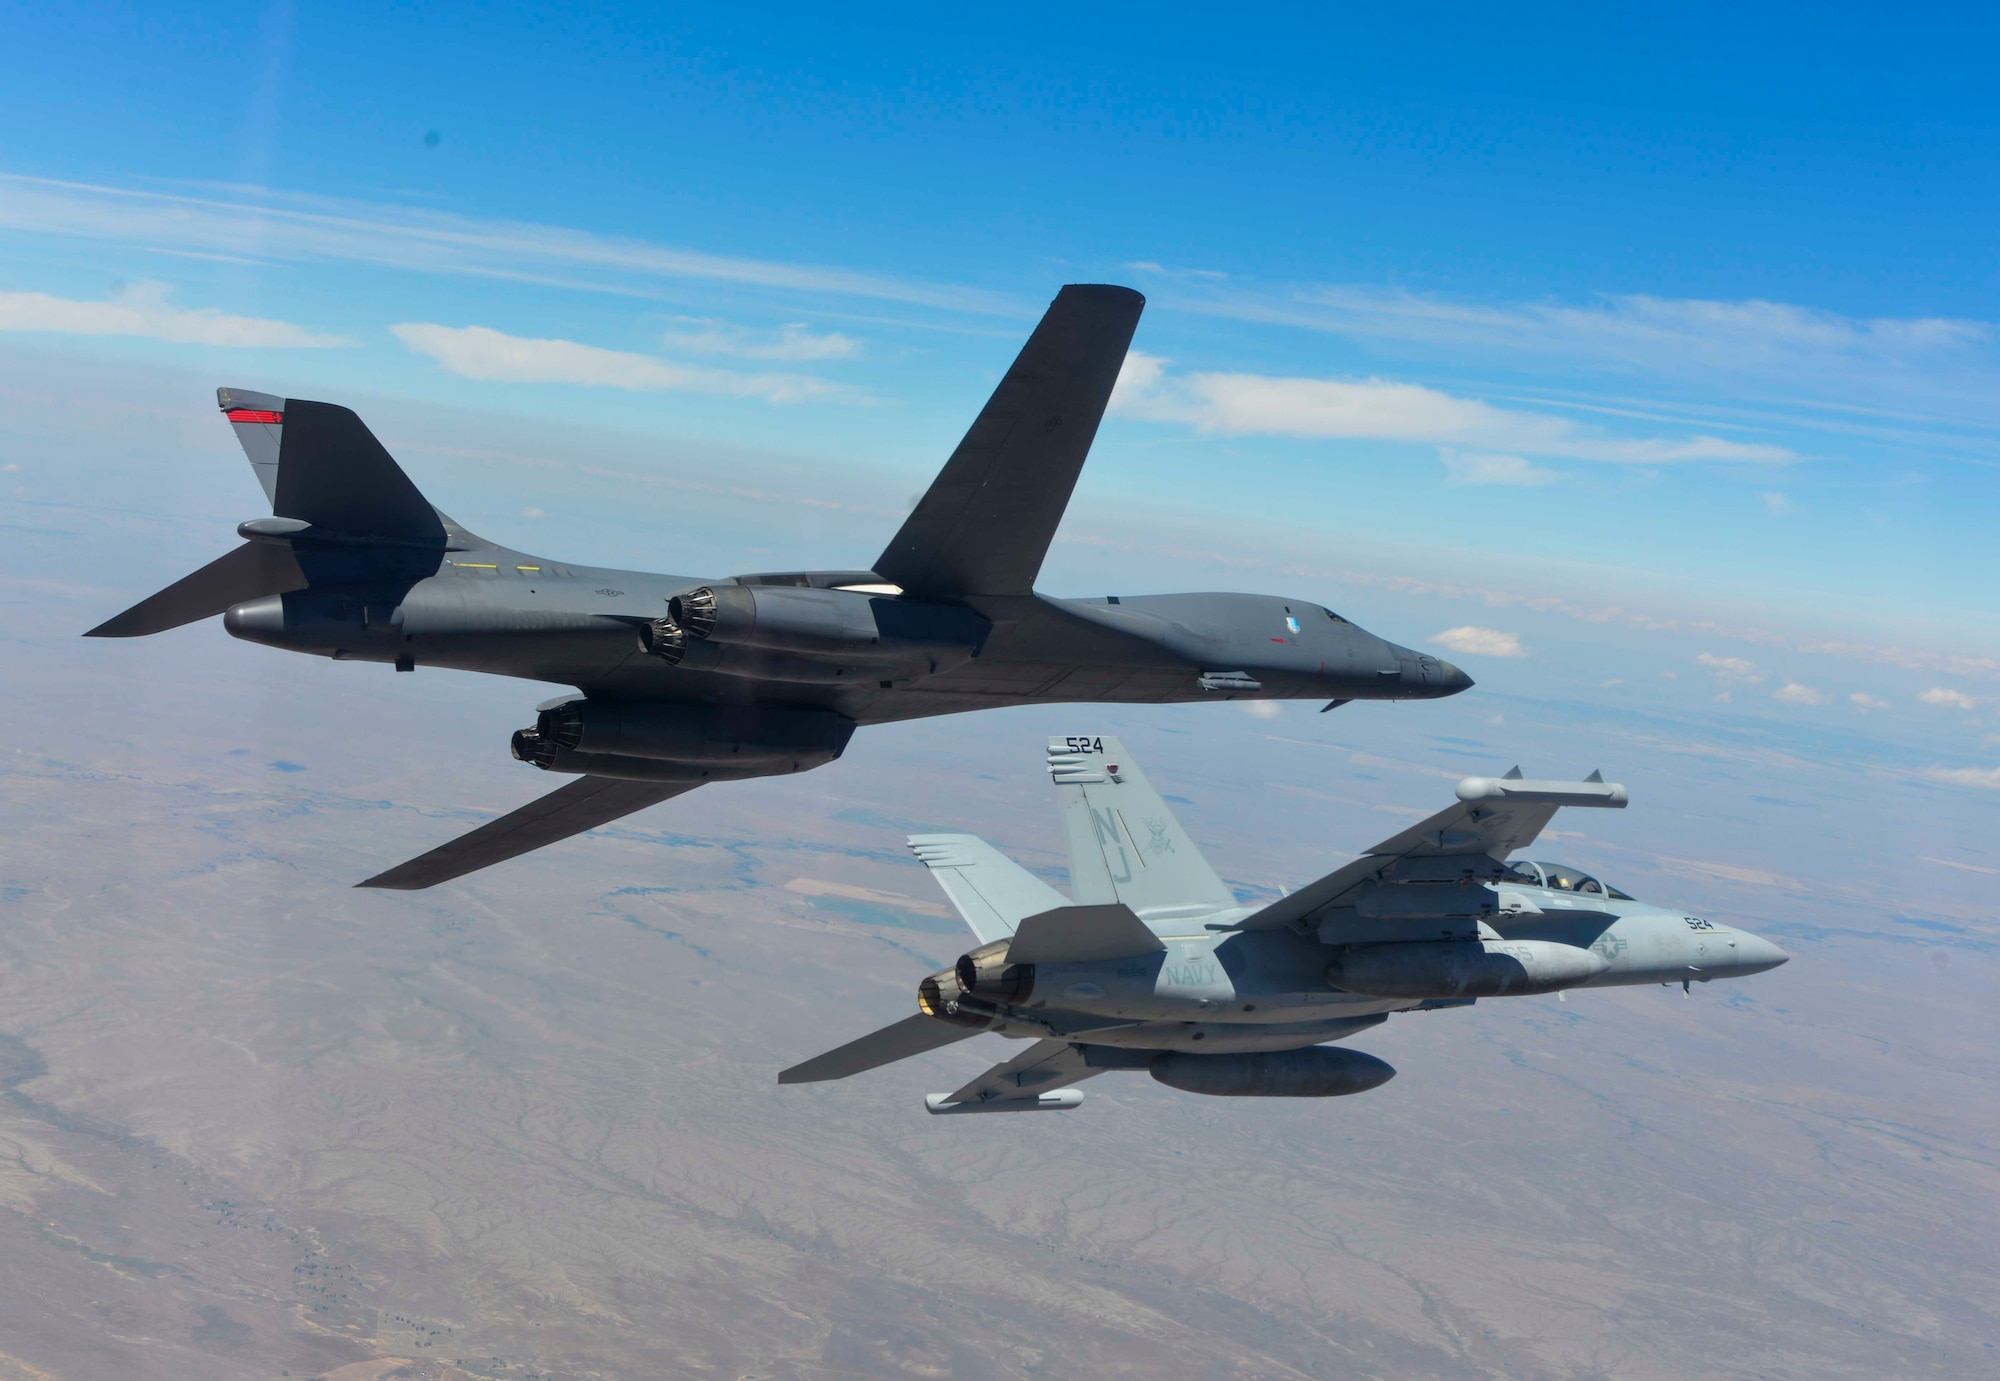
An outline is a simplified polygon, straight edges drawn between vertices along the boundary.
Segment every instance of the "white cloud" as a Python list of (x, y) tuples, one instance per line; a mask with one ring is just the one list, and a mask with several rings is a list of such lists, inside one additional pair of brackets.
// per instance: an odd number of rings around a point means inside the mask
[(1500, 407), (1413, 383), (1379, 378), (1344, 380), (1215, 372), (1169, 375), (1166, 361), (1148, 355), (1135, 365), (1129, 356), (1110, 404), (1116, 411), (1142, 419), (1178, 423), (1218, 435), (1280, 435), (1316, 439), (1378, 440), (1468, 449), (1505, 467), (1516, 463), (1514, 483), (1544, 483), (1521, 456), (1643, 465), (1696, 461), (1781, 464), (1798, 458), (1788, 448), (1696, 435), (1668, 438), (1624, 438), (1562, 416)]
[(984, 292), (829, 267), (716, 255), (533, 223), (486, 220), (384, 204), (233, 188), (198, 195), (128, 189), (0, 173), (0, 228), (182, 252), (270, 260), (363, 263), (418, 271), (469, 275), (639, 296), (652, 294), (661, 280), (722, 281), (754, 287), (854, 296), (960, 311), (1018, 316), (1020, 305)]
[(1129, 349), (1126, 355), (1107, 405), (1107, 411), (1139, 415), (1150, 405), (1170, 361), (1136, 349)]
[(114, 293), (108, 300), (94, 301), (63, 298), (32, 292), (0, 292), (0, 329), (74, 335), (136, 337), (185, 344), (231, 347), (280, 348), (327, 348), (354, 344), (340, 337), (315, 333), (295, 324), (279, 320), (226, 314), (215, 308), (182, 308), (171, 305), (171, 288), (158, 282), (139, 282)]
[(1753, 663), (1743, 658), (1721, 656), (1704, 652), (1696, 656), (1695, 663), (1711, 670), (1724, 685), (1747, 682), (1754, 684), (1764, 679)]
[(1785, 704), (1804, 706), (1818, 706), (1825, 703), (1825, 695), (1820, 691), (1797, 682), (1788, 682), (1773, 693), (1773, 699)]
[(1793, 503), (1786, 494), (1774, 492), (1767, 492), (1762, 495), (1763, 500), (1769, 512), (1776, 516), (1783, 516), (1789, 514), (1793, 511)]
[(1218, 313), (1323, 330), (1353, 337), (1572, 358), (1600, 368), (1608, 363), (1673, 372), (1820, 374), (1910, 369), (1990, 345), (1995, 332), (1988, 322), (1948, 318), (1860, 318), (1764, 300), (1721, 301), (1604, 294), (1589, 305), (1468, 303), (1365, 285), (1305, 287), (1285, 297), (1215, 296), (1197, 305)]
[(752, 375), (689, 367), (653, 356), (606, 349), (565, 340), (522, 338), (479, 326), (456, 328), (424, 323), (402, 323), (390, 328), (411, 350), (431, 357), (450, 372), (471, 379), (527, 383), (548, 383), (611, 387), (635, 391), (683, 391), (762, 398), (775, 402), (794, 402), (839, 392), (834, 384), (806, 376), (774, 374)]
[(1445, 630), (1433, 636), (1431, 641), (1456, 653), (1506, 658), (1523, 658), (1529, 656), (1516, 634), (1473, 626), (1462, 626)]
[(1935, 768), (1927, 770), (1923, 775), (1937, 781), (1958, 785), (2000, 790), (2000, 767), (1987, 769), (1975, 768), (1959, 768), (1955, 769)]
[(1625, 683), (1624, 677), (1607, 679), (1600, 682), (1600, 687), (1608, 689), (1624, 685)]
[(1262, 720), (1274, 719), (1283, 715), (1283, 707), (1280, 702), (1265, 700), (1242, 700), (1233, 702), (1240, 710), (1254, 718)]
[(1864, 713), (1887, 710), (1892, 707), (1889, 702), (1865, 693), (1855, 692), (1848, 695), (1848, 700), (1857, 712)]
[(855, 358), (860, 352), (860, 341), (838, 333), (814, 334), (805, 323), (788, 323), (774, 332), (760, 332), (719, 319), (676, 318), (677, 328), (664, 333), (662, 341), (667, 348), (689, 352), (719, 354), (754, 359), (796, 362)]
[(1454, 485), (1540, 486), (1560, 478), (1559, 473), (1534, 465), (1520, 456), (1479, 452), (1461, 452), (1451, 448), (1440, 448), (1440, 457), (1447, 471), (1447, 483)]
[(1917, 699), (1922, 703), (1930, 705), (1956, 708), (1963, 710), (1973, 710), (1978, 702), (1971, 696), (1954, 689), (1943, 687), (1933, 687), (1921, 692)]

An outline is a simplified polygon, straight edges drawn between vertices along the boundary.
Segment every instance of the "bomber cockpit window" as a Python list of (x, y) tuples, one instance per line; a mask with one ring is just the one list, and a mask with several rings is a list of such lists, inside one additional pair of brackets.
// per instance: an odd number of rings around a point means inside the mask
[(1330, 620), (1336, 623), (1344, 624), (1350, 622), (1330, 609), (1323, 608), (1323, 611)]

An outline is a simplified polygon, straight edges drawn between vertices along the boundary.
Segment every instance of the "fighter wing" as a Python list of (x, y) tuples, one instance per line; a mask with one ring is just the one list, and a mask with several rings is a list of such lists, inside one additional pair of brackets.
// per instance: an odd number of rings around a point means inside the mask
[(944, 1098), (933, 1100), (933, 1111), (941, 1111), (959, 1105), (974, 1105), (1036, 1100), (1040, 1095), (1078, 1082), (1103, 1071), (1087, 1065), (1081, 1047), (1062, 1040), (1046, 1039), (1038, 1041), (1017, 1058), (993, 1067)]
[(781, 1072), (777, 1081), (782, 1084), (836, 1080), (934, 1050), (981, 1033), (981, 1028), (952, 1025), (923, 1014), (917, 1014)]
[(1128, 288), (1105, 285), (1069, 285), (1062, 288), (1024, 348), (936, 479), (873, 568), (882, 577), (914, 595), (945, 599), (1029, 595), (1094, 437), (1144, 306), (1144, 297)]
[(416, 891), (467, 874), (593, 828), (691, 790), (701, 783), (687, 782), (646, 782), (586, 776), (444, 845), (357, 884), (361, 887)]
[[(1358, 859), (1241, 921), (1234, 929), (1247, 930), (1282, 929), (1321, 910), (1348, 901), (1363, 885), (1379, 878), (1402, 860), (1423, 857), (1499, 860), (1533, 842), (1559, 808), (1567, 806), (1623, 808), (1629, 799), (1622, 784), (1607, 784), (1595, 773), (1585, 782), (1523, 780), (1517, 767), (1505, 778), (1466, 778), (1457, 785), (1458, 803), (1371, 847)], [(1452, 866), (1444, 863), (1435, 881), (1447, 880)], [(1465, 876), (1478, 876), (1469, 867)]]

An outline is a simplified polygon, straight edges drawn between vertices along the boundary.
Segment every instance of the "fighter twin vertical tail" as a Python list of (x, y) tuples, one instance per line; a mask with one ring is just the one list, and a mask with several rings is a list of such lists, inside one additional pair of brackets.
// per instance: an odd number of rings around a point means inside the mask
[(1238, 900), (1209, 865), (1122, 744), (1111, 736), (1088, 735), (1049, 739), (1048, 768), (1057, 787), (1071, 857), (1071, 889), (1077, 905), (1122, 902), (1147, 921), (1197, 916), (1236, 907)]

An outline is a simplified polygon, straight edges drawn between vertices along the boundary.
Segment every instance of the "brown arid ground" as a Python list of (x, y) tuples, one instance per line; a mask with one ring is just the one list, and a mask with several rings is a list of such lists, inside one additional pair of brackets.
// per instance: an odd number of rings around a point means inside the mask
[[(197, 627), (141, 644), (82, 644), (72, 636), (107, 595), (15, 587), (1, 705), (16, 730), (0, 774), (0, 1378), (636, 1378), (1973, 1377), (2000, 1365), (2000, 1106), (1995, 1099), (1994, 810), (1797, 746), (1718, 739), (1686, 725), (1494, 699), (1253, 719), (1230, 709), (1018, 712), (869, 732), (839, 765), (798, 779), (707, 791), (524, 861), (422, 894), (355, 891), (350, 883), (549, 786), (500, 747), (537, 688), (282, 658)], [(993, 1036), (842, 1084), (779, 1088), (778, 1069), (911, 1011), (915, 980), (965, 947), (902, 834), (969, 829), (1063, 881), (1040, 739), (1084, 724), (1123, 735), (1229, 879), (1251, 895), (1304, 882), (1449, 797), (1451, 778), (1522, 762), (1551, 776), (1600, 766), (1633, 784), (1634, 807), (1615, 818), (1563, 822), (1535, 853), (1592, 867), (1634, 893), (1736, 920), (1793, 950), (1791, 966), (1737, 985), (1586, 993), (1399, 1018), (1360, 1043), (1402, 1072), (1377, 1093), (1320, 1103), (1204, 1101), (1125, 1074), (1096, 1079), (1073, 1114), (933, 1120), (920, 1102), (1011, 1049)]]

